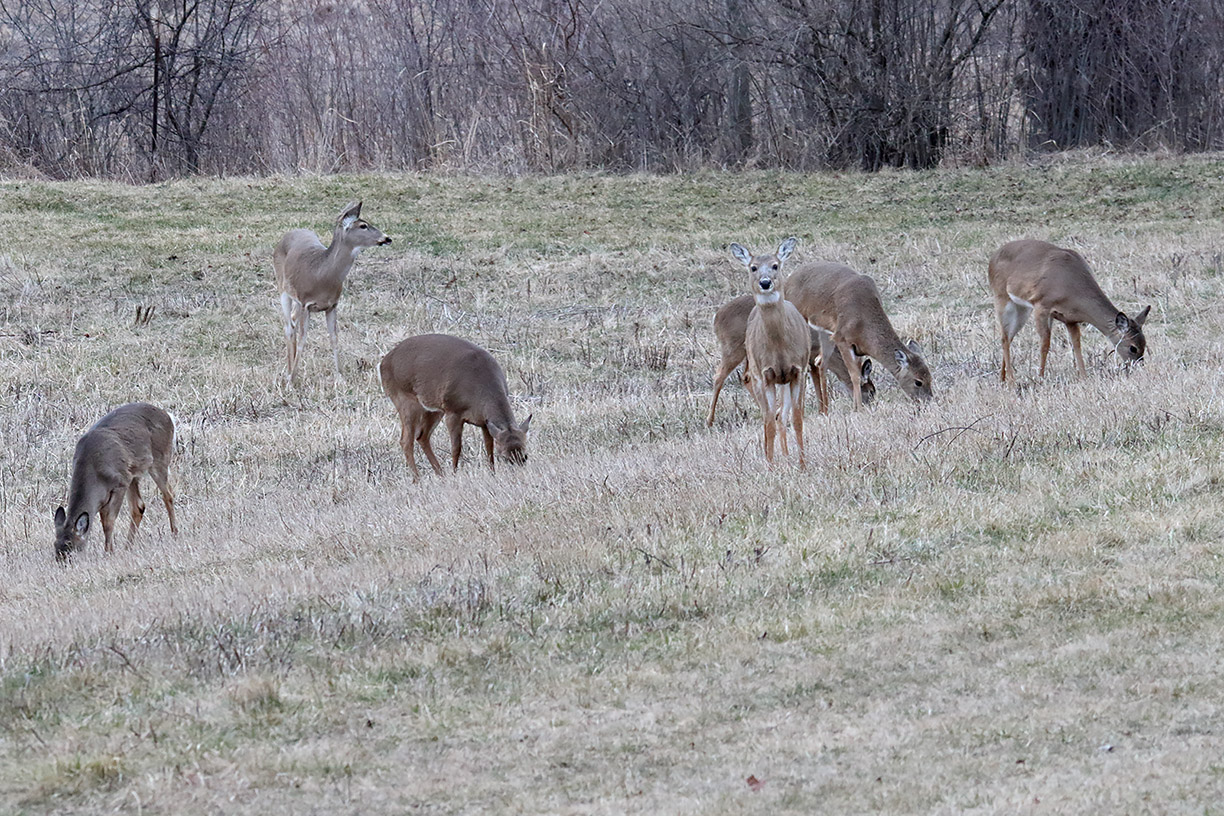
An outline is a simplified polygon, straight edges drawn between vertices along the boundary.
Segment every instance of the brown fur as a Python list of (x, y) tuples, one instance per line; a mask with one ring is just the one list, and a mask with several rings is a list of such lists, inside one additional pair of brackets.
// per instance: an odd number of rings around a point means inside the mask
[(1150, 305), (1132, 318), (1117, 309), (1100, 288), (1084, 259), (1076, 252), (1040, 240), (1024, 239), (1005, 244), (989, 259), (988, 278), (995, 300), (997, 318), (1000, 326), (1003, 356), (1001, 379), (1006, 382), (1010, 373), (1015, 380), (1010, 352), (1011, 342), (1028, 318), (1030, 308), (1013, 301), (1012, 296), (1030, 304), (1040, 341), (1039, 376), (1044, 376), (1049, 348), (1052, 320), (1059, 320), (1067, 326), (1077, 370), (1081, 376), (1087, 376), (1081, 348), (1081, 323), (1095, 325), (1113, 343), (1121, 358), (1128, 363), (1142, 359), (1147, 349), (1142, 327), (1150, 311)]
[(339, 378), (338, 345), (336, 310), (344, 282), (359, 251), (366, 247), (391, 243), (391, 239), (360, 217), (361, 201), (350, 206), (338, 216), (333, 232), (331, 245), (326, 247), (312, 230), (294, 229), (285, 234), (274, 249), (273, 262), (277, 285), (280, 291), (287, 346), (287, 375), (291, 382), (295, 376), (308, 324), (309, 312), (324, 311), (335, 367), (335, 375)]
[[(786, 283), (787, 297), (795, 304), (808, 322), (831, 333), (834, 342), (844, 358), (856, 359), (869, 356), (888, 369), (905, 392), (914, 399), (925, 400), (933, 395), (930, 372), (914, 342), (902, 343), (883, 308), (879, 292), (873, 280), (841, 264), (818, 262), (806, 264), (793, 272)], [(863, 404), (861, 379), (857, 367), (851, 366), (849, 371), (856, 410)]]
[[(727, 377), (746, 360), (745, 335), (749, 315), (755, 306), (754, 296), (745, 294), (737, 297), (722, 306), (715, 314), (714, 323), (715, 335), (719, 343), (721, 359), (713, 378), (714, 390), (706, 426), (712, 426), (718, 398)], [(847, 388), (851, 388), (851, 380), (843, 357), (832, 342), (829, 333), (810, 328), (812, 346), (808, 364), (813, 387), (818, 389), (818, 373), (819, 358), (822, 353), (828, 355), (828, 368)], [(864, 404), (870, 404), (875, 395), (875, 385), (870, 376), (871, 365), (869, 358), (863, 358), (860, 367), (862, 397)]]
[(405, 339), (385, 355), (380, 363), (380, 375), (384, 390), (395, 406), (401, 422), (401, 445), (415, 481), (419, 476), (413, 452), (414, 443), (419, 443), (431, 465), (440, 476), (443, 471), (430, 445), (430, 434), (438, 422), (444, 418), (451, 438), (452, 468), (457, 470), (461, 449), (463, 425), (470, 424), (482, 429), (489, 466), (494, 468), (494, 452), (509, 463), (520, 464), (526, 461), (526, 437), (531, 416), (519, 426), (514, 423), (503, 370), (488, 351), (464, 339), (440, 334), (426, 334)]
[(105, 552), (113, 550), (113, 524), (122, 507), (125, 495), (129, 498), (131, 521), (129, 541), (134, 537), (146, 509), (139, 490), (139, 478), (148, 473), (158, 486), (169, 517), (171, 532), (177, 534), (173, 504), (174, 496), (169, 484), (169, 463), (173, 453), (174, 423), (166, 412), (148, 403), (131, 403), (116, 408), (102, 418), (80, 438), (75, 449), (67, 509), (59, 507), (54, 515), (56, 557), (61, 560), (82, 547), (94, 513), (99, 514), (103, 529)]
[(732, 254), (747, 267), (755, 305), (749, 314), (744, 337), (746, 355), (745, 382), (761, 409), (764, 423), (764, 448), (767, 461), (772, 464), (775, 435), (780, 431), (782, 452), (787, 454), (785, 407), (790, 402), (800, 468), (804, 466), (803, 429), (803, 399), (806, 382), (805, 374), (811, 354), (811, 337), (807, 324), (794, 306), (783, 297), (783, 264), (794, 248), (795, 238), (788, 238), (775, 254), (754, 256), (738, 243), (731, 244)]

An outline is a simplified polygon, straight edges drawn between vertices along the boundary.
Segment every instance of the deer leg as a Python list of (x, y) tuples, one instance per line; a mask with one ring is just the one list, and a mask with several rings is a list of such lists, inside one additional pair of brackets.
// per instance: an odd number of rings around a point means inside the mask
[(292, 361), (290, 373), (290, 381), (295, 378), (297, 369), (300, 363), (300, 357), (305, 345), (309, 318), (309, 311), (303, 304), (295, 302), (293, 309), (293, 318), (294, 338), (292, 342)]
[(129, 546), (134, 539), (138, 528), (145, 512), (145, 504), (142, 499), (140, 492), (138, 479), (134, 478), (129, 485), (127, 492), (129, 504), (129, 510), (131, 518), (131, 523), (128, 536), (128, 540)]
[(420, 476), (415, 460), (414, 450), (415, 440), (415, 419), (405, 418), (401, 413), (401, 425), (400, 444), (412, 474), (413, 482), (419, 482)]
[(458, 414), (447, 414), (445, 418), (445, 423), (450, 437), (451, 445), (451, 449), (452, 471), (457, 472), (459, 462), (462, 450), (462, 436), (464, 425), (464, 421), (462, 415)]
[[(765, 401), (766, 415), (765, 440), (767, 460), (772, 464), (773, 460), (774, 446), (778, 431), (778, 416), (780, 408), (776, 387), (767, 382), (768, 378), (762, 376), (762, 383), (759, 384)], [(783, 432), (783, 448), (785, 445), (785, 437)]]
[(113, 528), (116, 517), (121, 509), (125, 491), (119, 490), (113, 490), (109, 495), (107, 501), (103, 503), (99, 510), (99, 513), (104, 535), (104, 548), (107, 553), (113, 552)]
[(485, 445), (487, 459), (492, 472), (495, 472), (494, 457), (494, 440), (493, 436), (486, 427), (482, 427), (483, 437)]
[(169, 483), (168, 465), (156, 465), (150, 470), (150, 474), (158, 488), (167, 511), (172, 534), (177, 535), (178, 531), (174, 511), (174, 494)]
[(779, 431), (782, 454), (789, 456), (787, 433), (787, 425), (790, 419), (789, 415), (793, 408), (791, 401), (792, 395), (790, 385), (786, 383), (782, 383), (775, 386), (775, 393), (780, 392), (774, 399), (778, 406), (777, 423)]
[(1011, 342), (1027, 320), (1034, 307), (1025, 301), (1018, 301), (1007, 296), (1003, 298), (996, 298), (996, 313), (1000, 326), (1003, 360), (1001, 372), (1001, 380), (1005, 383), (1010, 375), (1014, 384), (1016, 380), (1016, 374), (1011, 358)]
[(725, 381), (739, 363), (739, 361), (735, 361), (734, 364), (728, 365), (730, 361), (725, 357), (719, 366), (716, 370), (714, 376), (712, 401), (706, 423), (707, 427), (711, 427), (714, 421), (715, 413), (715, 409), (721, 391)]
[(840, 338), (835, 335), (834, 339), (837, 351), (841, 354), (842, 359), (846, 366), (848, 376), (850, 380), (851, 393), (853, 398), (854, 410), (859, 411), (862, 407), (862, 384), (861, 368), (857, 363), (857, 356), (854, 352), (852, 344)]
[(803, 403), (806, 384), (804, 378), (800, 377), (788, 387), (792, 390), (791, 400), (792, 404), (792, 420), (798, 452), (799, 468), (803, 469), (805, 465), (803, 435)]
[(1039, 335), (1039, 377), (1044, 377), (1051, 338), (1051, 331), (1052, 317), (1049, 311), (1043, 309), (1036, 312), (1034, 320), (1036, 329)]
[(774, 427), (773, 420), (774, 414), (771, 408), (770, 401), (766, 395), (767, 390), (763, 383), (763, 378), (750, 376), (750, 372), (746, 372), (745, 380), (749, 387), (750, 392), (762, 413), (764, 428), (764, 448), (767, 462), (773, 463), (773, 455)]
[(413, 396), (396, 395), (391, 398), (401, 422), (400, 445), (412, 474), (413, 482), (419, 482), (420, 476), (415, 459), (414, 448), (418, 425), (423, 421), (424, 410)]
[(1081, 377), (1087, 377), (1087, 372), (1082, 353), (1081, 344), (1081, 324), (1077, 323), (1066, 323), (1067, 329), (1070, 338), (1076, 366), (1078, 372)]
[(283, 315), (287, 352), (287, 375), (291, 380), (295, 366), (296, 346), (295, 329), (293, 320), (294, 300), (287, 292), (282, 292), (280, 298), (281, 307)]
[(435, 472), (440, 476), (445, 474), (432, 448), (430, 438), (435, 427), (442, 418), (442, 412), (432, 412), (423, 410), (421, 419), (417, 424), (416, 438)]
[(333, 357), (335, 376), (336, 380), (340, 381), (341, 377), (338, 354), (337, 309), (336, 305), (325, 311), (325, 322), (329, 337)]

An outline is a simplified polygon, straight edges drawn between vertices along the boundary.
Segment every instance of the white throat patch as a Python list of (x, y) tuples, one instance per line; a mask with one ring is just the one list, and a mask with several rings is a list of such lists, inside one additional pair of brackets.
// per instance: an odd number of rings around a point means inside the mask
[(754, 293), (755, 302), (760, 305), (767, 305), (779, 302), (781, 298), (781, 292), (777, 289), (764, 293)]

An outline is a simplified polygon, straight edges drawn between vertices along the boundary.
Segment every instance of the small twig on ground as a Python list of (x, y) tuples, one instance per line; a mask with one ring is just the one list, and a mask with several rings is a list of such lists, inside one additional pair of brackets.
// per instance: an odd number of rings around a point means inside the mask
[(953, 431), (957, 432), (952, 441), (954, 441), (962, 434), (969, 431), (983, 433), (974, 427), (979, 423), (993, 416), (994, 415), (985, 415), (964, 426), (953, 426), (939, 429), (928, 434), (919, 439), (912, 450), (916, 450), (918, 446), (929, 439), (944, 433)]

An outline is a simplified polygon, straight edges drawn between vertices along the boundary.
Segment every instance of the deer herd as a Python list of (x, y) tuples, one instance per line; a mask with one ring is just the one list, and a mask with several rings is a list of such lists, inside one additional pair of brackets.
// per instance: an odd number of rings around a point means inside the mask
[[(706, 424), (713, 425), (718, 398), (727, 377), (743, 364), (742, 380), (763, 413), (765, 459), (773, 465), (775, 441), (787, 455), (787, 422), (793, 427), (799, 467), (803, 467), (803, 406), (807, 379), (812, 381), (821, 415), (829, 412), (828, 372), (848, 387), (855, 411), (870, 403), (877, 394), (872, 372), (885, 367), (908, 396), (919, 402), (933, 398), (931, 373), (916, 342), (903, 342), (888, 319), (874, 280), (843, 265), (829, 262), (805, 263), (788, 274), (784, 268), (798, 241), (789, 237), (771, 254), (755, 255), (737, 242), (729, 245), (732, 255), (749, 270), (748, 292), (717, 309), (713, 325), (722, 358), (713, 375), (713, 394)], [(429, 442), (433, 429), (443, 419), (450, 436), (452, 470), (458, 470), (464, 425), (480, 428), (490, 469), (498, 457), (512, 464), (524, 464), (530, 415), (520, 424), (514, 421), (504, 372), (489, 351), (460, 337), (427, 333), (402, 340), (383, 357), (379, 369), (383, 390), (396, 409), (401, 426), (400, 443), (415, 482), (420, 479), (413, 451), (417, 444), (439, 476), (444, 471)], [(1016, 383), (1010, 344), (1032, 313), (1040, 339), (1039, 376), (1044, 376), (1053, 319), (1066, 324), (1079, 376), (1086, 376), (1080, 332), (1083, 322), (1099, 328), (1125, 363), (1142, 361), (1146, 347), (1142, 328), (1151, 307), (1131, 317), (1116, 308), (1100, 288), (1080, 254), (1036, 239), (1006, 243), (989, 259), (988, 274), (1002, 340), (1002, 381)], [(113, 525), (127, 497), (131, 519), (129, 542), (135, 535), (146, 508), (139, 489), (139, 478), (149, 474), (162, 494), (172, 533), (177, 533), (169, 471), (174, 446), (175, 424), (167, 412), (147, 403), (129, 403), (110, 411), (80, 438), (74, 452), (68, 503), (54, 511), (55, 555), (61, 562), (82, 547), (94, 514), (100, 516), (106, 552), (113, 550)], [(282, 308), (287, 349), (286, 380), (294, 383), (310, 312), (324, 312), (337, 380), (340, 376), (336, 312), (345, 279), (362, 249), (391, 243), (391, 239), (361, 217), (361, 201), (339, 214), (328, 247), (309, 229), (286, 232), (273, 251), (273, 265)]]

